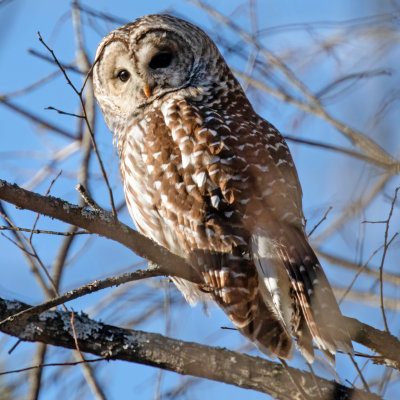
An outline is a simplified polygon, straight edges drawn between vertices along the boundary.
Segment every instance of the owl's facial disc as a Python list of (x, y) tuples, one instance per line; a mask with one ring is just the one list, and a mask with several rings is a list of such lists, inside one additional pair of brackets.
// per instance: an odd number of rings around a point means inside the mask
[(160, 29), (151, 29), (131, 38), (114, 36), (104, 47), (100, 57), (99, 64), (94, 71), (101, 80), (100, 86), (104, 88), (108, 98), (119, 111), (121, 116), (126, 116), (136, 109), (150, 103), (168, 93), (176, 91), (189, 84), (195, 58), (194, 51), (184, 38), (173, 32)]

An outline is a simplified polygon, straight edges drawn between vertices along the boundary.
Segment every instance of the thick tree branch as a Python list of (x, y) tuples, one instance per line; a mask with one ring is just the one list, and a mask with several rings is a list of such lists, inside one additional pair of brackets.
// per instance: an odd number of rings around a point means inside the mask
[(367, 347), (377, 353), (382, 355), (380, 356), (371, 356), (372, 361), (376, 364), (383, 364), (391, 368), (394, 368), (400, 371), (400, 343), (398, 339), (389, 333), (377, 329), (361, 322), (353, 318), (345, 317), (346, 325), (348, 326), (352, 340)]
[[(279, 364), (257, 357), (253, 357), (227, 350), (173, 339), (157, 334), (119, 328), (92, 320), (84, 315), (74, 315), (74, 326), (80, 350), (111, 359), (123, 360), (148, 365), (182, 374), (205, 378), (267, 393), (278, 399), (291, 399), (298, 398), (298, 392), (288, 376), (288, 371)], [(47, 311), (40, 315), (31, 316), (26, 322), (21, 324), (15, 321), (2, 326), (1, 331), (25, 341), (37, 341), (58, 346), (74, 349), (75, 343), (71, 323), (71, 314), (63, 311)], [(373, 400), (381, 397), (356, 389), (351, 389), (336, 383), (312, 375), (294, 368), (289, 368), (290, 375), (302, 385), (304, 390), (310, 399), (321, 399), (318, 390), (322, 391), (323, 399), (358, 400)], [(23, 303), (15, 301), (7, 301), (0, 298), (0, 320), (30, 307)]]
[(26, 209), (57, 219), (84, 229), (92, 233), (103, 236), (118, 242), (130, 249), (138, 255), (156, 264), (161, 266), (161, 274), (175, 275), (184, 278), (193, 282), (202, 282), (196, 271), (192, 268), (181, 258), (172, 254), (151, 240), (130, 228), (126, 225), (113, 218), (112, 214), (107, 212), (91, 211), (52, 196), (43, 196), (26, 190), (0, 179), (0, 200), (4, 200), (15, 205), (19, 208)]

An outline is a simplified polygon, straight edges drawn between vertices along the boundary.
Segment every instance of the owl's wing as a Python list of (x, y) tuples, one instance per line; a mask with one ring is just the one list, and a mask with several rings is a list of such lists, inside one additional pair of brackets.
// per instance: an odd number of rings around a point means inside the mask
[[(253, 230), (255, 239), (260, 243), (267, 238), (268, 249), (261, 249), (255, 255), (260, 265), (259, 272), (264, 278), (267, 287), (272, 293), (275, 305), (282, 310), (287, 324), (291, 325), (293, 332), (298, 339), (298, 345), (307, 359), (312, 362), (313, 354), (311, 335), (319, 348), (327, 352), (328, 358), (332, 361), (337, 348), (347, 352), (352, 352), (351, 341), (332, 290), (321, 266), (306, 238), (303, 226), (303, 217), (301, 205), (301, 189), (297, 174), (288, 148), (279, 132), (266, 122), (260, 126), (269, 133), (262, 132), (258, 137), (262, 144), (258, 153), (245, 154), (250, 163), (256, 163), (269, 171), (257, 182), (255, 197), (259, 199), (254, 204), (254, 208), (246, 210), (253, 215), (259, 214), (259, 218), (253, 218), (254, 226)], [(290, 280), (290, 291), (289, 298), (280, 290), (276, 294), (276, 285), (281, 286), (284, 279), (279, 271), (284, 268)], [(284, 307), (292, 307), (292, 315), (288, 311)]]
[[(263, 143), (267, 154), (266, 158), (259, 157), (259, 162), (263, 160), (266, 165), (270, 165), (271, 160), (276, 168), (270, 170), (271, 180), (275, 179), (282, 184), (280, 188), (278, 188), (278, 192), (286, 193), (286, 197), (292, 201), (288, 206), (292, 214), (296, 219), (295, 224), (303, 226), (304, 220), (302, 205), (302, 190), (297, 171), (294, 164), (291, 154), (286, 142), (278, 130), (271, 124), (260, 117), (257, 123), (260, 128)], [(286, 220), (285, 216), (281, 215), (282, 220)], [(285, 212), (285, 208), (280, 208)]]

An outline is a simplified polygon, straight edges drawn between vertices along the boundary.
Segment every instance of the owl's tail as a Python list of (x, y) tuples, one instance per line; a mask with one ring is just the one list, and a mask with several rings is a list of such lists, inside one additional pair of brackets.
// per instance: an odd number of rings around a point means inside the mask
[(197, 252), (196, 259), (203, 264), (203, 275), (207, 286), (204, 288), (224, 311), (235, 326), (241, 333), (252, 341), (262, 352), (271, 357), (279, 357), (285, 359), (291, 359), (293, 352), (293, 340), (283, 321), (265, 301), (262, 291), (257, 270), (252, 260), (243, 256), (243, 252), (239, 255), (231, 254), (211, 253), (207, 252), (200, 256)]
[(313, 360), (312, 338), (316, 344), (325, 354), (328, 360), (334, 365), (335, 355), (338, 348), (347, 353), (353, 354), (351, 338), (330, 285), (322, 268), (304, 233), (298, 229), (290, 227), (286, 227), (278, 240), (280, 244), (277, 248), (277, 252), (285, 268), (290, 280), (293, 293), (293, 300), (299, 314), (299, 320), (292, 327), (294, 335), (298, 338), (297, 345), (309, 362)]
[(274, 227), (267, 231), (259, 230), (252, 236), (252, 248), (254, 261), (260, 278), (260, 285), (264, 284), (264, 290), (260, 289), (265, 303), (278, 315), (286, 328), (297, 340), (297, 346), (308, 362), (313, 362), (314, 356), (313, 341), (325, 354), (327, 359), (334, 365), (336, 350), (340, 349), (347, 353), (353, 353), (351, 339), (331, 288), (315, 254), (301, 229), (293, 226), (282, 224), (278, 227)]
[[(271, 358), (277, 357), (288, 360), (292, 358), (294, 348), (293, 344), (293, 340), (290, 334), (276, 315), (267, 305), (261, 295), (258, 294), (254, 303), (256, 309), (252, 314), (246, 326), (239, 328), (240, 332), (247, 337), (265, 354)], [(230, 316), (231, 321), (236, 325), (235, 319)]]

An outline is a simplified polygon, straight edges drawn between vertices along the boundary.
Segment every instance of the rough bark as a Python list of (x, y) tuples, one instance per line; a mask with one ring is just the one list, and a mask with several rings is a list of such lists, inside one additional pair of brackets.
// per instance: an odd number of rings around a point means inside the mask
[[(295, 380), (303, 389), (309, 399), (362, 400), (375, 400), (381, 397), (356, 389), (351, 389), (334, 382), (313, 376), (309, 373), (293, 368), (287, 370), (278, 363), (220, 348), (206, 346), (195, 343), (172, 339), (158, 334), (120, 328), (92, 320), (83, 314), (75, 314), (73, 322), (80, 351), (97, 355), (112, 360), (121, 360), (143, 364), (179, 373), (218, 381), (266, 393), (277, 399), (301, 399), (300, 393), (291, 380)], [(25, 341), (41, 342), (72, 349), (76, 348), (75, 340), (71, 324), (71, 313), (62, 311), (47, 311), (39, 315), (30, 316), (23, 324), (17, 320), (5, 324), (0, 328), (3, 332)], [(30, 306), (20, 302), (0, 299), (0, 319), (2, 320)]]

